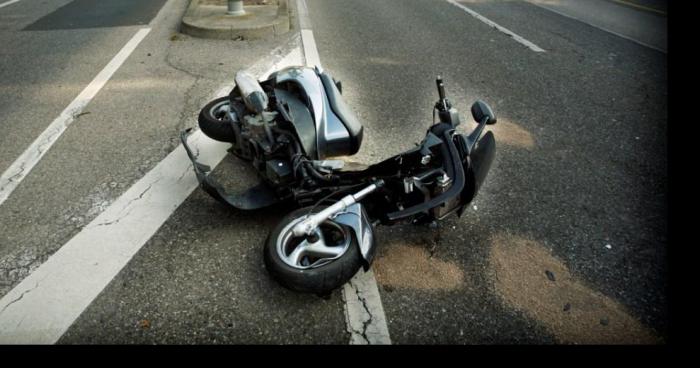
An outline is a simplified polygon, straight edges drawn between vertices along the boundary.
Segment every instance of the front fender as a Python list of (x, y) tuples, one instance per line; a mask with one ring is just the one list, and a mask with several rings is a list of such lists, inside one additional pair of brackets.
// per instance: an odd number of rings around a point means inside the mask
[[(495, 156), (496, 144), (494, 135), (491, 131), (487, 131), (479, 140), (476, 146), (467, 156), (463, 163), (466, 180), (466, 184), (461, 194), (461, 201), (464, 206), (472, 201), (476, 196), (486, 177)], [(460, 216), (463, 208), (458, 213)]]
[(333, 217), (333, 221), (347, 226), (351, 228), (357, 240), (363, 260), (363, 267), (365, 271), (368, 271), (373, 260), (376, 250), (376, 239), (374, 234), (372, 225), (369, 221), (366, 212), (360, 203), (355, 203)]

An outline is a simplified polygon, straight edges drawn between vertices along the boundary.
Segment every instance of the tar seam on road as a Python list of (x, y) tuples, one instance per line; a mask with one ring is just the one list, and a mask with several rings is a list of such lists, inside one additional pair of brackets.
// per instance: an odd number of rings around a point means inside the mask
[[(179, 146), (63, 246), (38, 268), (0, 299), (0, 344), (55, 344), (73, 323), (199, 184), (183, 146)], [(188, 139), (194, 151), (199, 153), (198, 159), (213, 168), (225, 157), (229, 144), (215, 141), (205, 136), (200, 130), (196, 130)], [(283, 66), (301, 64), (301, 51), (297, 48), (285, 55), (277, 47), (267, 58), (248, 69), (253, 73), (264, 76)], [(230, 84), (218, 90), (214, 97), (226, 96), (232, 87)]]
[(0, 177), (0, 206), (5, 201), (43, 156), (59, 138), (74, 120), (98, 93), (151, 30), (151, 28), (141, 28), (83, 90), (40, 135), (10, 166)]
[[(372, 271), (365, 272), (361, 269), (350, 281), (343, 286), (342, 295), (345, 302), (344, 309), (346, 320), (346, 329), (351, 334), (350, 344), (391, 344), (390, 336), (380, 296), (374, 275)], [(320, 59), (313, 34), (305, 0), (297, 0), (297, 4), (304, 54), (307, 66), (321, 65)]]
[(10, 5), (19, 1), (21, 0), (11, 0), (0, 4), (0, 8), (2, 8), (6, 6)]
[(663, 53), (667, 55), (667, 51), (645, 43), (624, 35), (618, 33), (613, 31), (590, 23), (570, 15), (561, 12), (542, 5), (531, 1), (526, 1), (533, 5), (552, 12), (567, 18), (572, 19), (592, 27), (614, 35), (633, 42), (642, 46), (650, 48)]
[(460, 3), (455, 0), (446, 0), (451, 4), (460, 8), (469, 14), (490, 26), (507, 35), (517, 42), (522, 44), (527, 47), (536, 52), (544, 52), (546, 51), (533, 43), (518, 35), (504, 27), (501, 26)]

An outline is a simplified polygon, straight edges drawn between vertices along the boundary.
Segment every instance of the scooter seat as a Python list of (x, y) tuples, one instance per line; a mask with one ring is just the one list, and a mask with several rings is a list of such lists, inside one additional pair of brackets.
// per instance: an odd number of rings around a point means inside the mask
[(360, 148), (363, 136), (363, 127), (352, 111), (343, 100), (341, 95), (335, 84), (330, 76), (324, 72), (319, 75), (327, 95), (333, 113), (337, 116), (346, 128), (350, 136), (350, 145), (351, 151), (349, 155), (355, 154)]

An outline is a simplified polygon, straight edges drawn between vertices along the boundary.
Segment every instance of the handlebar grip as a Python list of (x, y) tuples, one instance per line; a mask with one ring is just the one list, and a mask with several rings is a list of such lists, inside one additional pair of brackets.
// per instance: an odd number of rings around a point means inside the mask
[(441, 76), (438, 76), (436, 80), (436, 82), (440, 100), (444, 100), (445, 98), (445, 91), (443, 81)]

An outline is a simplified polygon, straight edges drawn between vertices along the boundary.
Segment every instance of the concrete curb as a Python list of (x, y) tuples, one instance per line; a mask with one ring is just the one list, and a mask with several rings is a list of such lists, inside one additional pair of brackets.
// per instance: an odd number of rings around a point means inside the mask
[[(236, 40), (248, 40), (263, 39), (281, 35), (289, 31), (290, 27), (290, 18), (288, 4), (288, 0), (278, 0), (276, 16), (271, 20), (269, 16), (251, 21), (251, 19), (230, 17), (225, 15), (225, 5), (220, 14), (211, 14), (211, 6), (205, 11), (202, 4), (202, 0), (191, 0), (181, 22), (180, 31), (191, 36), (202, 38)], [(254, 13), (265, 8), (269, 9), (271, 5), (257, 5), (255, 6), (246, 6), (246, 10)]]

